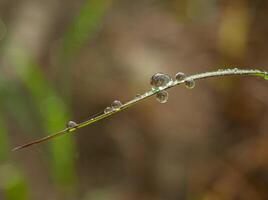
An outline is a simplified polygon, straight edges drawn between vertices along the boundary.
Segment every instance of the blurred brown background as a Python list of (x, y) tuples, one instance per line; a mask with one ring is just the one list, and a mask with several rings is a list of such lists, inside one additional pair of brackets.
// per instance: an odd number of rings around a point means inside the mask
[(52, 0), (0, 0), (0, 199), (14, 200), (27, 199), (131, 200), (137, 199), (146, 200), (253, 200), (268, 199), (268, 84), (260, 78), (248, 77), (228, 77), (198, 81), (196, 86), (192, 91), (181, 86), (169, 90), (169, 103), (161, 104), (152, 98), (110, 118), (79, 130), (74, 134), (58, 138), (53, 141), (16, 152), (10, 151), (13, 146), (63, 129), (67, 120), (73, 119), (79, 122), (102, 110), (115, 99), (125, 102), (136, 95), (150, 89), (149, 79), (155, 73), (160, 71), (173, 76), (179, 71), (189, 74), (231, 67), (268, 69), (268, 22), (268, 2), (263, 0), (252, 1), (248, 0), (229, 1), (213, 0)]

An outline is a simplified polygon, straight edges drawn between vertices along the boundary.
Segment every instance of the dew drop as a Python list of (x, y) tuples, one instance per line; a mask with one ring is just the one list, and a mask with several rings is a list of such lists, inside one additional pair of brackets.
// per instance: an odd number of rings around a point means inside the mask
[(78, 124), (77, 123), (73, 121), (69, 121), (66, 126), (68, 128), (74, 128), (78, 126)]
[(179, 72), (177, 73), (176, 73), (175, 77), (177, 81), (181, 81), (185, 79), (186, 77), (186, 76), (183, 72)]
[(111, 103), (111, 108), (114, 109), (119, 109), (122, 105), (122, 103), (118, 100), (114, 100), (116, 101), (113, 101), (112, 105)]
[(109, 113), (113, 111), (113, 108), (108, 106), (108, 107), (105, 108), (104, 111), (105, 114)]
[(164, 90), (165, 91), (162, 91), (156, 94), (156, 99), (161, 103), (166, 103), (168, 100), (168, 92)]
[(193, 89), (195, 86), (195, 81), (192, 79), (186, 79), (185, 82), (185, 86), (190, 89)]
[(151, 83), (152, 89), (161, 89), (171, 84), (172, 84), (173, 80), (172, 79), (169, 75), (162, 73), (158, 73), (154, 74), (151, 78), (150, 85)]
[(137, 94), (135, 97), (135, 99), (139, 99), (143, 97), (142, 96), (141, 94)]

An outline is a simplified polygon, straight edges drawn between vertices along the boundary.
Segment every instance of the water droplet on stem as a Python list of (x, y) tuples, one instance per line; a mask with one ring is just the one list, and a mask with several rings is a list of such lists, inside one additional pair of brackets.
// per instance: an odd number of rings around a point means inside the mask
[(176, 73), (175, 77), (177, 81), (181, 81), (185, 79), (186, 77), (186, 76), (183, 72), (179, 72), (177, 73)]
[(111, 105), (112, 109), (119, 109), (122, 105), (122, 103), (118, 100), (117, 100), (113, 101), (113, 103)]
[(156, 94), (156, 99), (161, 103), (166, 103), (168, 100), (168, 92), (164, 90), (165, 91), (162, 91)]
[(135, 97), (135, 99), (139, 99), (143, 96), (141, 94), (137, 94)]
[(66, 127), (69, 128), (74, 128), (78, 126), (78, 124), (77, 123), (73, 121), (69, 121), (68, 123), (67, 121)]
[(162, 73), (158, 73), (154, 74), (151, 78), (150, 83), (152, 87), (152, 89), (161, 89), (171, 84), (172, 84), (173, 80), (172, 79), (169, 75)]
[(193, 89), (195, 86), (195, 81), (192, 79), (186, 79), (185, 82), (185, 86), (190, 89)]
[(109, 106), (105, 108), (104, 111), (105, 114), (109, 113), (113, 111), (113, 108)]

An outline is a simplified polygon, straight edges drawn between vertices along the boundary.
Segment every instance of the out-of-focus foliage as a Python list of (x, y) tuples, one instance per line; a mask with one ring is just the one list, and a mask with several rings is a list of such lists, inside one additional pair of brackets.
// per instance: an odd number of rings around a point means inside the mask
[[(0, 118), (0, 144), (1, 148), (0, 149), (0, 160), (3, 161), (7, 159), (9, 150), (7, 133), (4, 122), (2, 119), (3, 118)], [(1, 117), (3, 116), (0, 116)]]
[(148, 89), (150, 75), (160, 71), (172, 75), (179, 71), (190, 73), (212, 70), (219, 68), (245, 66), (267, 70), (268, 61), (266, 53), (268, 46), (267, 31), (268, 3), (263, 0), (254, 1), (244, 0), (235, 1), (159, 0), (51, 0), (43, 1), (29, 0), (25, 1), (4, 0), (0, 1), (0, 199), (79, 199), (83, 200), (98, 199), (181, 199), (189, 200), (228, 199), (267, 199), (268, 147), (267, 127), (268, 121), (268, 84), (260, 78), (226, 78), (198, 82), (196, 88), (190, 91), (179, 87), (170, 91), (168, 103), (161, 105), (153, 99), (149, 100), (115, 116), (78, 131), (76, 135), (66, 135), (48, 143), (13, 153), (9, 150), (14, 146), (51, 133), (63, 129), (67, 121), (71, 119), (81, 121), (102, 110), (115, 99), (125, 101)]
[(0, 175), (1, 179), (1, 187), (4, 191), (4, 193), (5, 197), (1, 197), (5, 199), (16, 200), (25, 200), (29, 199), (29, 190), (25, 177), (23, 176), (21, 171), (19, 170), (14, 166), (10, 164), (4, 164), (6, 165), (1, 165), (1, 171)]

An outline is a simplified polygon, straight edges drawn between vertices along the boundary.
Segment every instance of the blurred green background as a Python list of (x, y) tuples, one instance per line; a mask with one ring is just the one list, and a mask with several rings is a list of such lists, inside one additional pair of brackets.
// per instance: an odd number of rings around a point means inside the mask
[(268, 2), (263, 0), (250, 1), (250, 0), (227, 1), (215, 0), (109, 0), (0, 0), (0, 200), (26, 200), (30, 199), (51, 200), (107, 200), (149, 200), (176, 199), (185, 200), (251, 200), (268, 199), (268, 85), (263, 79), (250, 77), (223, 78), (200, 81), (192, 91), (180, 86), (171, 90), (169, 102), (162, 105), (152, 98), (110, 118), (79, 130), (76, 134), (66, 135), (49, 142), (15, 152), (11, 152), (12, 147), (63, 129), (68, 120), (83, 121), (92, 115), (101, 111), (115, 99), (124, 102), (131, 99), (137, 94), (150, 89), (149, 80), (154, 73), (161, 71), (173, 76), (179, 71), (189, 74), (228, 67), (258, 68), (268, 71), (268, 22)]

